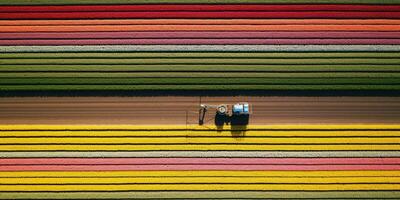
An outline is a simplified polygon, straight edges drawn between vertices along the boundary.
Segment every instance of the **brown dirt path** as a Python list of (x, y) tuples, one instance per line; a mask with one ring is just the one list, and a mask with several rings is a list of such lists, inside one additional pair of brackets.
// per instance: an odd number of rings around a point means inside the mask
[[(200, 97), (60, 97), (38, 98), (0, 98), (0, 124), (187, 124), (197, 124)], [(250, 124), (300, 123), (400, 123), (400, 97), (395, 97), (202, 97), (201, 102), (210, 104), (231, 103), (246, 101), (252, 104), (253, 110), (250, 120)], [(209, 112), (206, 119), (209, 123), (213, 123), (213, 112)]]

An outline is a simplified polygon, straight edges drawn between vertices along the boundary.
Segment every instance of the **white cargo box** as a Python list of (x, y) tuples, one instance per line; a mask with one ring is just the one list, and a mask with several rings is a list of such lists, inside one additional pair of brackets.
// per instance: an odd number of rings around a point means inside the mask
[(246, 115), (250, 114), (250, 110), (249, 105), (248, 103), (237, 103), (239, 104), (234, 104), (232, 108), (232, 110), (233, 114), (238, 115), (246, 114)]

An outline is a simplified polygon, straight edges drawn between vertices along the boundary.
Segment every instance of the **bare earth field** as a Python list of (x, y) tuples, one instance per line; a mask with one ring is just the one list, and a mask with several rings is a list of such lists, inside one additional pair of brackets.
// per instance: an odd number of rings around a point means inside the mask
[[(197, 124), (200, 97), (174, 97), (66, 97), (36, 98), (0, 98), (0, 124)], [(347, 124), (364, 123), (400, 123), (400, 97), (395, 97), (202, 97), (200, 102), (211, 104), (233, 103), (244, 101), (251, 103), (253, 112), (250, 119), (250, 124), (274, 124), (318, 123), (341, 123)], [(215, 112), (209, 111), (206, 117), (207, 124), (212, 123)]]

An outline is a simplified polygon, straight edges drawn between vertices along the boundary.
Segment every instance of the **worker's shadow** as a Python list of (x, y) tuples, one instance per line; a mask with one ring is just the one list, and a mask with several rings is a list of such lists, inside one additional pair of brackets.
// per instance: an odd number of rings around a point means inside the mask
[(237, 138), (244, 137), (247, 129), (247, 125), (249, 124), (249, 115), (234, 115), (230, 116), (226, 115), (221, 115), (217, 113), (215, 116), (215, 124), (217, 128), (217, 132), (222, 132), (223, 130), (223, 126), (226, 125), (231, 125), (230, 131), (232, 136), (233, 137)]

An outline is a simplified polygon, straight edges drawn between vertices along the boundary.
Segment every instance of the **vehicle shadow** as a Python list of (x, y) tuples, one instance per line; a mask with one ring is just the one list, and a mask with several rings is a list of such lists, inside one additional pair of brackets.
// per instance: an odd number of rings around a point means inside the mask
[(219, 133), (223, 131), (224, 124), (225, 125), (229, 125), (230, 121), (230, 117), (227, 115), (223, 115), (216, 113), (214, 119), (215, 121), (214, 122), (216, 126), (217, 129), (217, 133), (218, 131)]
[(249, 115), (234, 115), (230, 116), (226, 115), (221, 115), (217, 113), (216, 112), (215, 119), (215, 124), (217, 128), (217, 132), (222, 132), (223, 130), (224, 125), (230, 125), (230, 130), (232, 137), (237, 138), (239, 138), (244, 137), (247, 130), (247, 127), (249, 123)]

